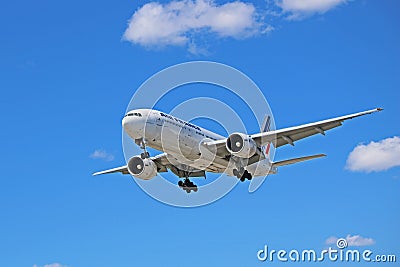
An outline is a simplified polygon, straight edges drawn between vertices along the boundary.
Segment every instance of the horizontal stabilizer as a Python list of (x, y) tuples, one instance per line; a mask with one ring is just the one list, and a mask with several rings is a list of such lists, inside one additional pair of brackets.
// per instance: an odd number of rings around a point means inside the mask
[(326, 156), (325, 154), (319, 154), (315, 155), (307, 156), (302, 157), (285, 160), (281, 161), (275, 162), (272, 163), (272, 167), (276, 167), (288, 165), (300, 162), (309, 160)]

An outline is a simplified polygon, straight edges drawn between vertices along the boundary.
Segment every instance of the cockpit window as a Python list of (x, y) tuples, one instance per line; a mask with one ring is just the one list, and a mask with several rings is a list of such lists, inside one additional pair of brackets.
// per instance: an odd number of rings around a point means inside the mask
[(140, 113), (129, 113), (125, 115), (125, 117), (129, 116), (133, 116), (142, 117), (142, 114)]

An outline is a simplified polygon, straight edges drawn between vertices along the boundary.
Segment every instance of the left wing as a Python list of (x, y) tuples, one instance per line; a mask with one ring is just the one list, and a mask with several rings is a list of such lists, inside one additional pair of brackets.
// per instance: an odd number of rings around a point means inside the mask
[[(370, 110), (325, 120), (293, 127), (286, 128), (272, 131), (263, 132), (251, 135), (250, 136), (257, 144), (259, 146), (263, 146), (271, 141), (276, 148), (284, 145), (289, 144), (294, 146), (294, 142), (307, 137), (317, 134), (321, 134), (325, 135), (325, 131), (329, 130), (342, 125), (342, 122), (346, 120), (384, 110), (381, 108), (378, 108)], [(226, 142), (226, 138), (220, 140), (203, 143), (207, 146), (215, 145), (218, 149), (222, 149)]]
[(294, 142), (301, 139), (317, 134), (325, 135), (325, 131), (329, 130), (342, 125), (342, 122), (346, 120), (384, 110), (381, 108), (378, 108), (366, 111), (352, 114), (331, 119), (321, 121), (283, 129), (251, 135), (252, 139), (259, 145), (263, 145), (269, 142), (272, 142), (276, 148), (288, 144), (294, 146)]

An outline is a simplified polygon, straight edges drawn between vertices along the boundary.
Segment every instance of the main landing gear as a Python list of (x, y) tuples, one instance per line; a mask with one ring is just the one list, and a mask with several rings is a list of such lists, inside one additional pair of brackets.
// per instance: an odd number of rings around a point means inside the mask
[(240, 179), (241, 182), (244, 182), (247, 178), (247, 180), (251, 180), (252, 178), (252, 177), (251, 173), (250, 173), (242, 167), (240, 168), (238, 169), (240, 170), (234, 169), (233, 170), (233, 174), (239, 179)]
[(178, 183), (178, 186), (188, 193), (191, 193), (191, 191), (197, 192), (198, 191), (198, 187), (193, 182), (188, 179), (190, 178), (185, 178), (185, 180), (183, 181), (180, 180)]

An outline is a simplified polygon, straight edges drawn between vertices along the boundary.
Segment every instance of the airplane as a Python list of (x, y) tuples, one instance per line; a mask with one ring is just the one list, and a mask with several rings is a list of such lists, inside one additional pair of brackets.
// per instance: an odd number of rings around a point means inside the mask
[[(296, 141), (317, 134), (325, 135), (326, 131), (342, 125), (346, 120), (384, 110), (381, 108), (374, 109), (325, 120), (277, 130), (270, 130), (271, 116), (266, 116), (259, 133), (253, 134), (248, 134), (237, 132), (231, 133), (228, 138), (163, 112), (152, 109), (137, 109), (128, 111), (122, 120), (122, 126), (125, 131), (144, 152), (139, 155), (131, 157), (124, 166), (119, 167), (93, 173), (95, 175), (114, 173), (130, 174), (137, 179), (149, 180), (155, 177), (158, 173), (171, 171), (180, 178), (178, 186), (188, 193), (197, 192), (198, 187), (189, 179), (195, 177), (206, 177), (206, 172), (219, 173), (224, 173), (230, 176), (235, 176), (241, 181), (250, 180), (254, 177), (276, 174), (278, 167), (327, 156), (323, 154), (319, 154), (289, 159), (275, 162), (270, 160), (271, 144), (276, 148), (289, 144), (293, 146)], [(150, 157), (146, 149), (147, 146), (163, 152), (158, 155)]]

